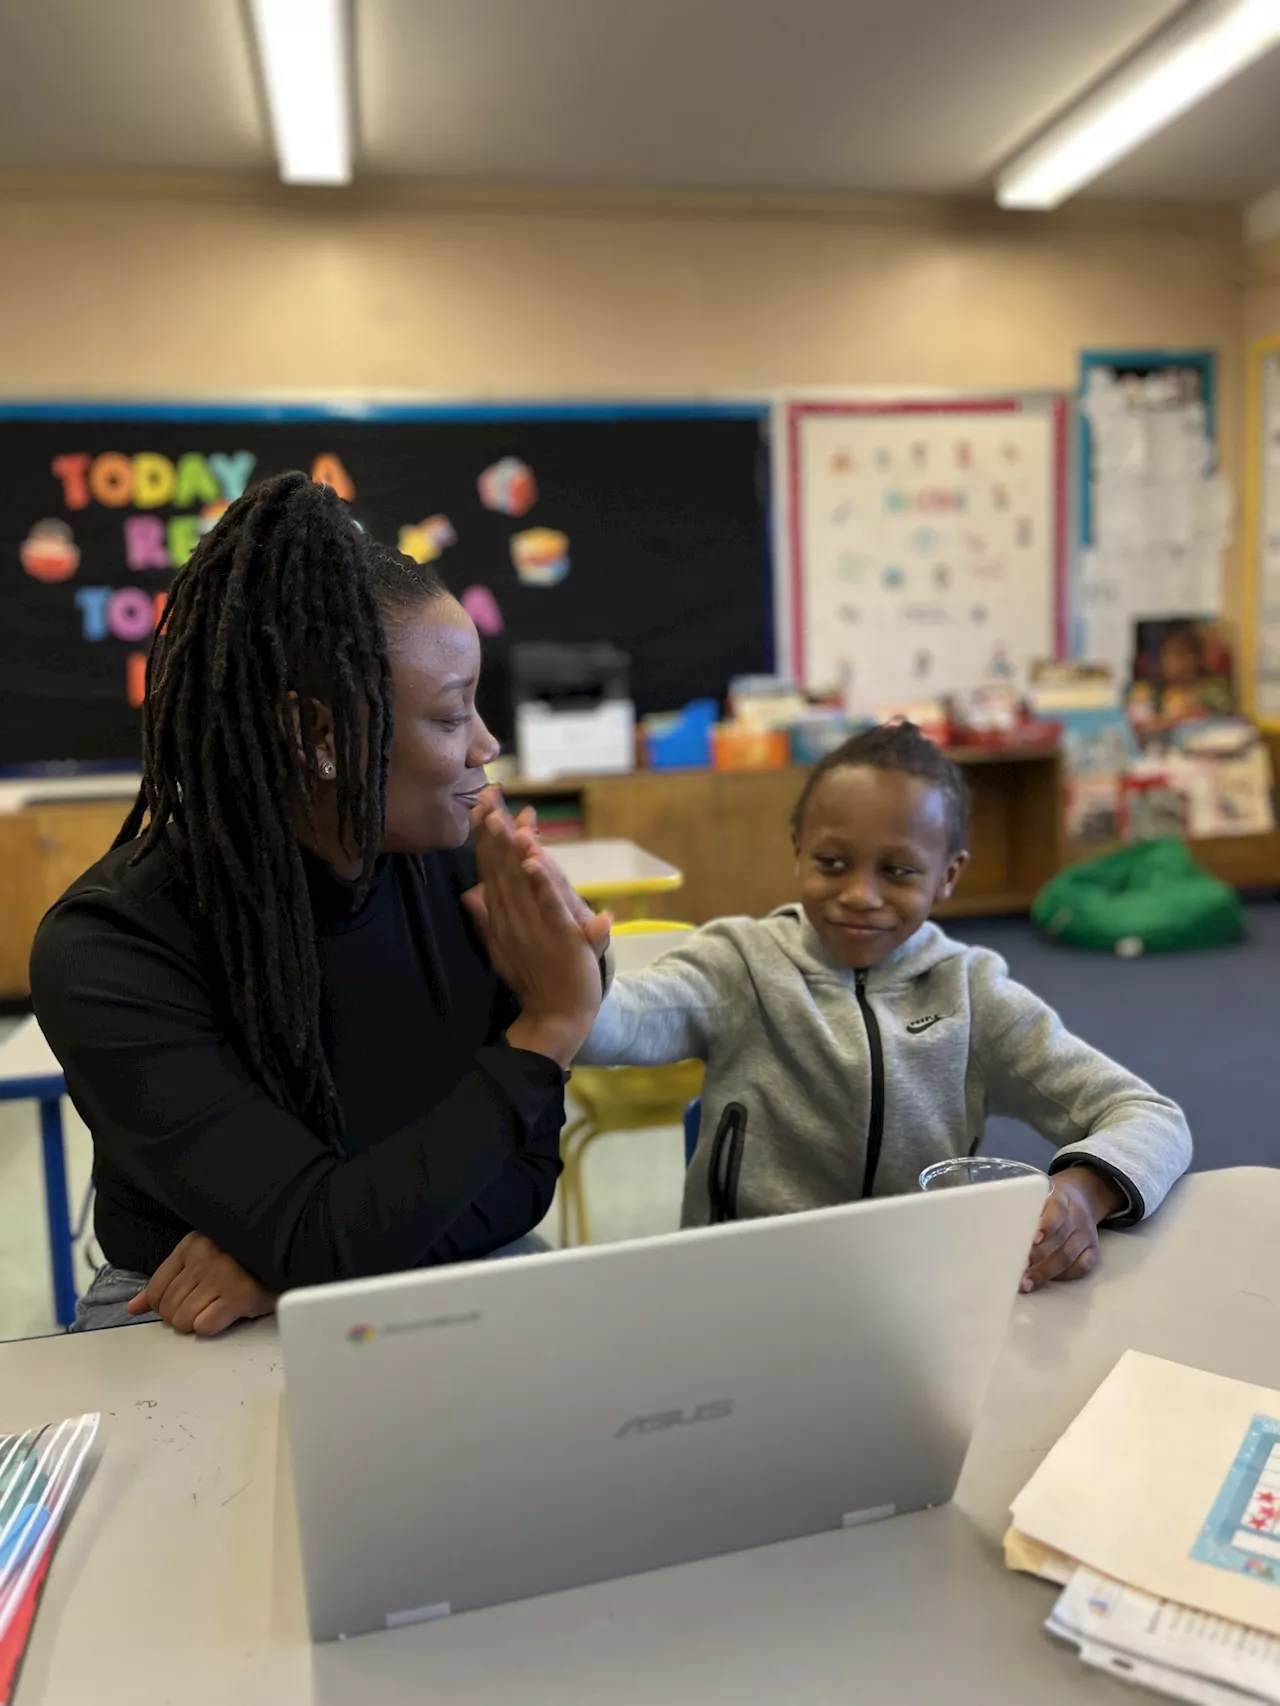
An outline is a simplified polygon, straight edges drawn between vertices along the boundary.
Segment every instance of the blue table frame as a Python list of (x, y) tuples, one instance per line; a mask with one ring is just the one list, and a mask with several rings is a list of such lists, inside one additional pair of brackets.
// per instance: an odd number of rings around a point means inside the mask
[(0, 1080), (0, 1100), (36, 1100), (39, 1108), (49, 1245), (56, 1318), (64, 1329), (74, 1321), (76, 1298), (73, 1253), (76, 1231), (71, 1221), (61, 1104), (67, 1086), (61, 1073)]

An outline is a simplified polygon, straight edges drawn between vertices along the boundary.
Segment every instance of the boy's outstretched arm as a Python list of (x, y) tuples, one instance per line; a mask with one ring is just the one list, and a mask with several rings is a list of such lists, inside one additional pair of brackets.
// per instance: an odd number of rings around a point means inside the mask
[(1054, 1012), (1032, 992), (1012, 981), (998, 955), (976, 954), (970, 968), (974, 1049), (986, 1086), (988, 1112), (1020, 1119), (1060, 1147), (1048, 1168), (1055, 1181), (1023, 1284), (1029, 1289), (1049, 1278), (1078, 1277), (1096, 1265), (1096, 1224), (1129, 1225), (1152, 1213), (1192, 1160), (1192, 1140), (1182, 1109), (1116, 1062), (1069, 1033)]
[(591, 1032), (575, 1063), (581, 1065), (664, 1065), (691, 1058), (706, 1058), (714, 1037), (729, 1020), (735, 965), (741, 982), (741, 956), (716, 923), (677, 939), (680, 945), (663, 953), (660, 959), (641, 971), (615, 975)]

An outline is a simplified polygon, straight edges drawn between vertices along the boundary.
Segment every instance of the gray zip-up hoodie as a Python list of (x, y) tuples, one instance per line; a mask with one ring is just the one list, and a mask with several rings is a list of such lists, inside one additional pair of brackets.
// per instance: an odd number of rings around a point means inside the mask
[(745, 1140), (732, 1168), (727, 1213), (750, 1218), (914, 1190), (921, 1169), (934, 1161), (971, 1152), (980, 1144), (988, 1115), (1012, 1115), (1060, 1146), (1049, 1171), (1086, 1160), (1122, 1188), (1129, 1202), (1110, 1224), (1129, 1224), (1152, 1212), (1189, 1163), (1193, 1146), (1182, 1110), (1104, 1055), (1068, 1033), (1048, 1005), (1012, 979), (998, 954), (954, 941), (930, 923), (868, 973), (853, 973), (834, 962), (798, 904), (761, 919), (725, 918), (697, 930), (643, 971), (615, 977), (578, 1064), (660, 1064), (696, 1057), (707, 1061), (698, 1147), (686, 1180), (683, 1222), (704, 1225), (711, 1216), (710, 1152), (726, 1103), (740, 1102), (748, 1113)]

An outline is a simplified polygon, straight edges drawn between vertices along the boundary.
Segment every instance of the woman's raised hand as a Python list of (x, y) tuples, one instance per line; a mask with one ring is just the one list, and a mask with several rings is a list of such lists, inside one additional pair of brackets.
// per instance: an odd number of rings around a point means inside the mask
[(566, 1068), (588, 1035), (601, 1001), (602, 987), (597, 947), (587, 936), (576, 912), (536, 847), (530, 852), (527, 830), (522, 833), (501, 807), (483, 802), (476, 810), (476, 856), (482, 885), (463, 898), (485, 937), (494, 968), (517, 996), (522, 1012), (507, 1033), (511, 1045), (545, 1054)]
[[(562, 869), (543, 846), (538, 835), (536, 813), (532, 806), (525, 806), (514, 820), (509, 818), (500, 790), (494, 787), (485, 791), (471, 815), (472, 824), (477, 833), (490, 816), (497, 815), (511, 824), (522, 858), (538, 858), (547, 871), (570, 913), (599, 958), (603, 956), (610, 945), (612, 918), (608, 912), (597, 913), (574, 889)], [(483, 921), (484, 892), (482, 883), (468, 901), (474, 916)]]

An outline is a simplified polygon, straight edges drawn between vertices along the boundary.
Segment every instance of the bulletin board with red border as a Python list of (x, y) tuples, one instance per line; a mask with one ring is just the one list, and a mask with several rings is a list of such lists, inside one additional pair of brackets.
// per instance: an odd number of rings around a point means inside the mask
[(369, 533), (435, 565), (478, 624), (485, 656), (480, 707), (500, 737), (510, 729), (506, 663), (513, 643), (614, 641), (631, 659), (633, 695), (640, 715), (726, 690), (730, 676), (768, 669), (773, 659), (766, 404), (722, 403), (427, 405), (0, 404), (0, 770), (137, 763), (144, 659), (171, 582), (227, 505), (248, 486), (285, 469), (302, 468), (336, 489)]
[(777, 534), (781, 574), (776, 618), (781, 645), (797, 679), (813, 689), (847, 682), (858, 712), (1001, 681), (1020, 682), (1034, 658), (1064, 654), (1069, 637), (1069, 404), (1063, 395), (1029, 394), (937, 397), (821, 396), (785, 398), (775, 417), (775, 481), (780, 497)]

